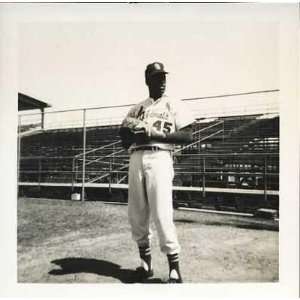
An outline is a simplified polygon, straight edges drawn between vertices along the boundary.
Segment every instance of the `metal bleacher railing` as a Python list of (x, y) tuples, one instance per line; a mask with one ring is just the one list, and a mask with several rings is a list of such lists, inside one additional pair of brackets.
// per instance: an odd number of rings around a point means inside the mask
[[(129, 156), (127, 152), (121, 148), (121, 144), (117, 136), (117, 130), (121, 120), (131, 105), (123, 106), (110, 106), (102, 108), (82, 109), (46, 113), (44, 129), (39, 128), (39, 121), (36, 115), (22, 115), (19, 119), (19, 143), (18, 180), (20, 185), (40, 185), (59, 184), (67, 186), (80, 188), (83, 201), (86, 187), (105, 186), (110, 187), (126, 186)], [(279, 185), (279, 129), (269, 126), (278, 115), (273, 115), (277, 108), (267, 107), (268, 115), (259, 114), (250, 118), (236, 117), (239, 113), (234, 111), (233, 119), (213, 117), (210, 121), (207, 111), (194, 125), (194, 143), (176, 149), (174, 156), (174, 166), (175, 170), (174, 189), (179, 189), (201, 191), (204, 196), (206, 192), (222, 189), (222, 192), (239, 192), (263, 194), (266, 198), (270, 195), (278, 193)], [(254, 133), (252, 129), (258, 126), (262, 127)], [(258, 133), (269, 130), (265, 135)]]
[[(177, 148), (174, 152), (175, 168), (175, 184), (182, 189), (192, 189), (202, 191), (203, 196), (212, 189), (221, 188), (227, 192), (241, 191), (249, 193), (251, 189), (253, 193), (262, 194), (267, 198), (268, 194), (276, 194), (278, 189), (279, 163), (278, 148), (278, 139), (272, 138), (268, 138), (262, 143), (262, 139), (257, 139), (255, 144), (257, 152), (230, 153), (226, 147), (222, 153), (201, 153), (201, 149), (205, 141), (220, 139), (222, 147), (225, 138), (224, 121), (218, 121), (210, 122), (206, 127), (193, 131), (194, 142), (188, 145)], [(99, 152), (94, 158), (88, 159), (88, 163), (84, 166), (92, 165), (92, 168), (86, 168), (86, 184), (97, 183), (106, 183), (110, 187), (126, 182), (128, 170), (128, 155), (126, 151), (120, 148), (120, 140), (87, 152), (87, 156), (93, 153)], [(83, 167), (82, 160), (83, 154), (81, 153), (74, 158), (73, 169), (75, 179), (73, 185), (78, 177), (82, 180)], [(233, 144), (243, 150), (249, 149), (243, 140), (243, 142)], [(250, 138), (248, 142), (254, 151), (253, 142)], [(250, 120), (248, 126), (258, 123)], [(231, 135), (237, 134), (238, 130), (232, 130)], [(108, 153), (100, 153), (105, 149), (110, 149)], [(245, 129), (247, 124), (243, 123), (242, 127)], [(183, 182), (182, 177), (189, 178)], [(227, 133), (227, 139), (230, 134)], [(265, 149), (270, 152), (264, 152)]]
[[(108, 177), (111, 179), (113, 173), (117, 179), (115, 183), (119, 184), (126, 179), (127, 175), (123, 175), (127, 173), (128, 166), (127, 162), (129, 158), (126, 150), (120, 149), (121, 145), (121, 141), (119, 139), (118, 141), (96, 148), (87, 152), (78, 154), (74, 157), (72, 170), (74, 174), (73, 185), (78, 177), (79, 164), (81, 163), (82, 169), (86, 167), (91, 164), (98, 165), (99, 169), (102, 169), (101, 175), (96, 176), (87, 180), (87, 183), (91, 183), (98, 182)], [(188, 145), (177, 148), (174, 152), (175, 155), (184, 150), (189, 149), (207, 139), (223, 132), (224, 128), (220, 129), (219, 128), (212, 133), (212, 128), (223, 126), (224, 121), (217, 121), (204, 128), (202, 128), (193, 132), (194, 142)], [(83, 155), (87, 156), (91, 154), (96, 154), (99, 153), (96, 158), (86, 161), (85, 166), (83, 166)], [(111, 149), (111, 152), (109, 154), (105, 154), (101, 153), (105, 149)], [(203, 134), (208, 131), (210, 132), (207, 135), (203, 136)], [(125, 176), (121, 176), (121, 179), (118, 179), (120, 174)], [(103, 168), (103, 164), (107, 166), (107, 168)], [(111, 180), (108, 181), (111, 183)]]
[[(224, 121), (216, 121), (208, 124), (202, 128), (194, 131), (195, 141), (189, 145), (177, 149), (174, 154), (176, 176), (174, 185), (187, 189), (192, 188), (200, 190), (205, 194), (211, 188), (222, 188), (230, 190), (237, 189), (253, 189), (260, 190), (266, 197), (269, 192), (278, 190), (279, 163), (278, 146), (278, 138), (270, 138), (262, 139), (254, 138), (247, 141), (228, 143), (227, 150), (224, 145), (229, 135), (224, 129)], [(28, 181), (40, 183), (52, 182), (71, 183), (73, 187), (77, 185), (88, 186), (93, 183), (104, 183), (110, 186), (126, 182), (128, 162), (128, 154), (120, 146), (120, 141), (114, 141), (93, 149), (70, 156), (58, 156), (45, 146), (46, 153), (42, 156), (36, 156), (22, 157), (22, 163), (21, 178), (28, 177)], [(214, 145), (216, 153), (203, 153), (203, 147), (209, 147), (213, 140), (216, 145), (219, 139), (222, 152)], [(236, 147), (246, 149), (250, 147), (252, 151), (240, 153), (230, 153), (228, 149)], [(61, 148), (57, 148), (58, 153), (66, 152)], [(231, 136), (235, 132), (238, 130), (231, 130)], [(262, 152), (271, 148), (271, 152)], [(26, 162), (30, 165), (26, 169)], [(82, 151), (81, 147), (77, 151)], [(255, 149), (260, 151), (255, 153)]]

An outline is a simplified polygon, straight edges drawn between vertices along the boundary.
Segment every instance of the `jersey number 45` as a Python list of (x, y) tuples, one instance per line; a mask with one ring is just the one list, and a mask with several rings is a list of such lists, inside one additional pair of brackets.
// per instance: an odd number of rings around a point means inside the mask
[(172, 123), (164, 121), (158, 120), (154, 122), (152, 126), (158, 130), (156, 131), (163, 131), (165, 133), (170, 133), (171, 131)]

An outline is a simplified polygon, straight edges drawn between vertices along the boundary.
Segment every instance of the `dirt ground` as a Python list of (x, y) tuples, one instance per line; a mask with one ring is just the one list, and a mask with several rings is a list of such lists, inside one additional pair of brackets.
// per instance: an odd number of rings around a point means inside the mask
[[(20, 198), (18, 202), (18, 282), (35, 283), (133, 283), (133, 273), (139, 262), (137, 247), (132, 240), (127, 219), (127, 205), (106, 204), (102, 202), (83, 202), (59, 200)], [(221, 215), (193, 211), (175, 210), (174, 214), (179, 240), (182, 246), (181, 259), (181, 270), (185, 283), (236, 282), (278, 282), (278, 248), (278, 222), (271, 220), (260, 220), (248, 217)], [(153, 260), (155, 276), (146, 282), (151, 283), (162, 283), (167, 279), (168, 267), (166, 258), (159, 250), (156, 232), (154, 230), (153, 249)]]

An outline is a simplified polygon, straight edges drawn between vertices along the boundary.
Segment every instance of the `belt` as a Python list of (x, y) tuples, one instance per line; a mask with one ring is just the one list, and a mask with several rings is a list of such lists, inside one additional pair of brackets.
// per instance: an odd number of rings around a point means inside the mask
[(138, 151), (171, 151), (169, 150), (159, 148), (161, 147), (155, 146), (140, 146), (142, 147), (133, 148), (132, 150), (133, 152)]

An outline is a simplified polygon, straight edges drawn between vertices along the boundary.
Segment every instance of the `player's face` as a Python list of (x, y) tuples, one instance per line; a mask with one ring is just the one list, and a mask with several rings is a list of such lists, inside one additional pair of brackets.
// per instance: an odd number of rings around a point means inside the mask
[(155, 98), (156, 99), (160, 98), (164, 93), (166, 88), (166, 76), (164, 73), (161, 73), (154, 75), (149, 78), (148, 77), (147, 83), (150, 92), (150, 96)]

